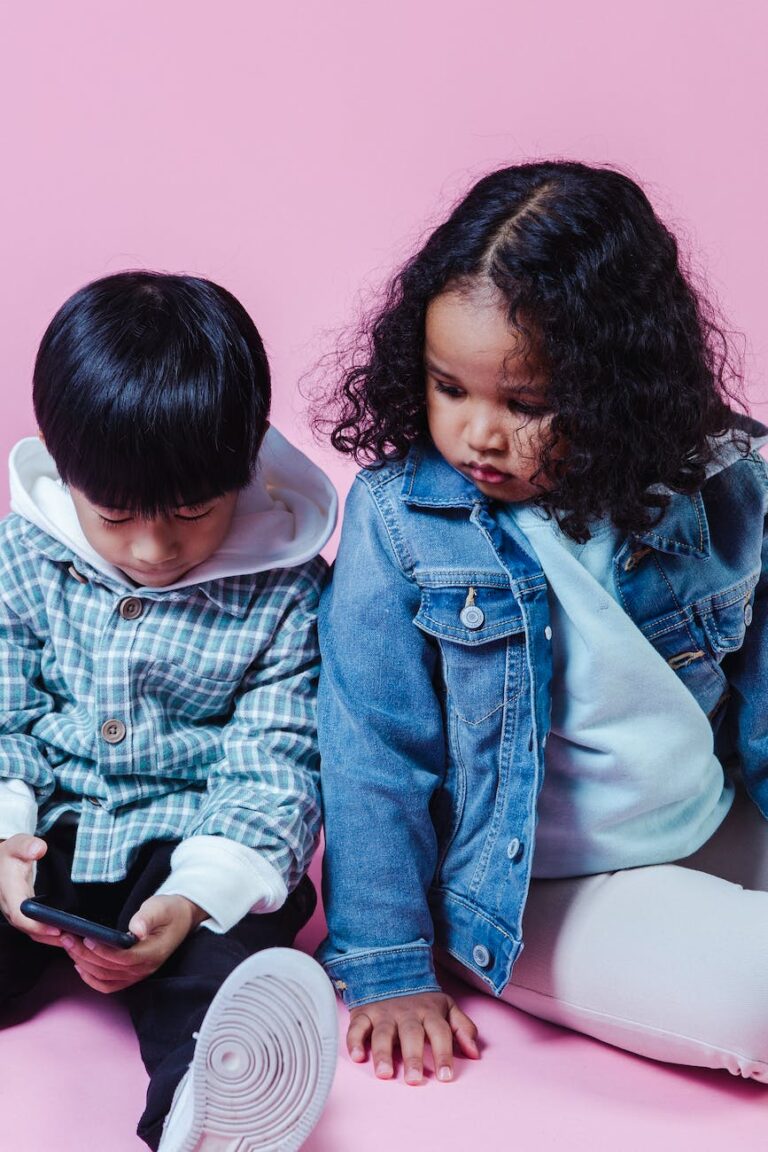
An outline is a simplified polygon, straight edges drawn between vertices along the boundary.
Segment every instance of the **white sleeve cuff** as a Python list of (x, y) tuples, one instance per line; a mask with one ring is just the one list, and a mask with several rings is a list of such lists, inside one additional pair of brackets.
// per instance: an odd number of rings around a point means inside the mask
[(34, 834), (37, 826), (38, 810), (35, 795), (30, 785), (19, 779), (0, 780), (0, 839), (7, 839), (13, 835), (21, 833)]
[(201, 925), (217, 933), (225, 933), (249, 912), (266, 913), (279, 909), (287, 899), (288, 889), (279, 872), (254, 849), (221, 836), (199, 835), (182, 841), (172, 853), (170, 875), (157, 891), (157, 895), (182, 895), (208, 912), (209, 918)]

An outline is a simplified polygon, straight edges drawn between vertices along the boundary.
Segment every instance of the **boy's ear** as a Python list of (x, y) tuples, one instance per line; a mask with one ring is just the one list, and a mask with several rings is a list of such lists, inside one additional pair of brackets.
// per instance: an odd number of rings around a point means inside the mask
[(38, 428), (37, 435), (38, 439), (40, 440), (43, 445), (45, 445), (45, 441), (44, 436), (41, 430), (39, 429)]

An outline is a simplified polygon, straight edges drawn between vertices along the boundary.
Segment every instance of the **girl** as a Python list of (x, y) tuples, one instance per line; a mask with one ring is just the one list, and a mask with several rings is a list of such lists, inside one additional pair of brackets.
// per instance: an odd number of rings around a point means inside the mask
[(321, 611), (320, 726), (327, 847), (325, 884), (329, 934), (320, 956), (352, 1012), (347, 1046), (360, 1062), (370, 1045), (377, 1076), (392, 1077), (397, 1044), (409, 1083), (422, 1080), (424, 1045), (430, 1045), (438, 1079), (452, 1079), (454, 1039), (464, 1056), (478, 1056), (476, 1028), (436, 980), (432, 950), (469, 981), (526, 1011), (643, 1055), (765, 1079), (768, 1072), (768, 778), (768, 730), (761, 698), (768, 673), (764, 526), (768, 495), (767, 469), (757, 451), (767, 431), (731, 408), (739, 383), (722, 333), (682, 272), (675, 242), (638, 186), (620, 173), (573, 163), (540, 163), (507, 168), (482, 179), (400, 272), (337, 392), (333, 444), (374, 466), (360, 474), (350, 494), (335, 574)]

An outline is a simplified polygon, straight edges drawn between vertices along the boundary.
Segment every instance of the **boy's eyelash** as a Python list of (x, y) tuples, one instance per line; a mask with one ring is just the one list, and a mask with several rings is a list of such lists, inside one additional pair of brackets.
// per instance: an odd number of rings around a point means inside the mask
[(200, 513), (192, 515), (184, 515), (180, 513), (176, 513), (176, 518), (183, 521), (188, 522), (198, 521), (210, 515), (214, 508), (211, 507)]
[[(192, 515), (186, 515), (179, 513), (175, 513), (175, 518), (187, 523), (199, 521), (211, 514), (213, 508), (211, 507), (200, 513)], [(133, 520), (133, 516), (118, 520), (112, 519), (99, 515), (99, 519), (102, 525), (108, 528), (117, 528), (124, 524), (129, 523)]]

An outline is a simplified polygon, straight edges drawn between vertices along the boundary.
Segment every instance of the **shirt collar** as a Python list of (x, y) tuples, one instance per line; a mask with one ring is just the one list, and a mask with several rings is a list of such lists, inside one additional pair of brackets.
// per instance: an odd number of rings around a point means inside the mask
[[(405, 462), (401, 498), (407, 505), (429, 508), (471, 508), (478, 504), (487, 506), (493, 501), (480, 492), (475, 485), (447, 463), (430, 442), (421, 442), (412, 447)], [(669, 502), (659, 522), (652, 528), (637, 535), (637, 539), (661, 552), (704, 558), (710, 556), (711, 544), (707, 516), (701, 492), (687, 495), (666, 491)], [(768, 428), (750, 417), (734, 414), (734, 427), (747, 437), (753, 450), (768, 443)]]
[(401, 498), (406, 504), (418, 507), (464, 507), (471, 508), (478, 504), (485, 505), (491, 503), (490, 499), (480, 492), (474, 484), (446, 462), (430, 442), (421, 442), (412, 447), (405, 462)]

